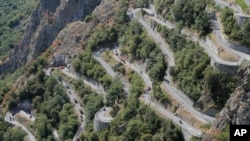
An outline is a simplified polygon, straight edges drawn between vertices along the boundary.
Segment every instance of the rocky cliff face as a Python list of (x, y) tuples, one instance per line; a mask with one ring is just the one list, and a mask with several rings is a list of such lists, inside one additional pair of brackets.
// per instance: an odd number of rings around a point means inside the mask
[(18, 67), (37, 57), (48, 48), (61, 30), (69, 23), (76, 21), (83, 20), (85, 16), (92, 12), (97, 5), (102, 1), (100, 0), (41, 0), (38, 6), (35, 10), (31, 16), (30, 22), (28, 25), (24, 35), (22, 39), (11, 52), (10, 55), (9, 60), (0, 66), (0, 73), (14, 71)]
[(227, 125), (231, 124), (236, 125), (250, 125), (250, 64), (246, 65), (244, 65), (240, 70), (238, 74), (239, 75), (239, 79), (238, 86), (227, 102), (225, 108), (223, 108), (219, 115), (217, 119), (211, 128), (209, 132), (204, 138), (203, 140), (212, 140), (215, 134), (224, 130), (226, 126)]

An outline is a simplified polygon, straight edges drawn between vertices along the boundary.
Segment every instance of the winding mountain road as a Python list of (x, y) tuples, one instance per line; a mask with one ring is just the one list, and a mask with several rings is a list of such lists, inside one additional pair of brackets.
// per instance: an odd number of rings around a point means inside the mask
[(32, 133), (23, 125), (17, 121), (15, 121), (13, 115), (12, 117), (12, 113), (8, 112), (7, 112), (5, 116), (5, 121), (11, 124), (16, 126), (21, 127), (22, 131), (23, 130), (27, 133), (30, 140), (31, 141), (36, 141), (36, 139)]
[(220, 22), (218, 17), (217, 16), (213, 19), (211, 19), (211, 21), (213, 25), (214, 26), (218, 28), (214, 28), (213, 31), (216, 36), (217, 40), (218, 40), (220, 45), (225, 49), (237, 55), (243, 59), (250, 61), (250, 56), (247, 54), (250, 53), (250, 48), (248, 47), (243, 46), (238, 44), (236, 44), (227, 40), (222, 30), (222, 26)]
[(184, 121), (179, 118), (172, 113), (168, 111), (161, 105), (156, 102), (155, 103), (153, 99), (151, 99), (151, 96), (147, 94), (145, 94), (141, 96), (141, 98), (145, 104), (149, 105), (153, 110), (159, 113), (163, 116), (170, 119), (176, 123), (178, 125), (186, 130), (191, 134), (194, 136), (199, 137), (203, 134), (201, 130), (197, 129), (191, 125)]
[[(80, 119), (81, 123), (81, 124), (78, 129), (75, 135), (74, 136), (73, 141), (76, 141), (79, 136), (80, 133), (83, 132), (85, 124), (86, 124), (85, 117), (84, 109), (81, 106), (79, 100), (80, 99), (76, 93), (66, 82), (62, 80), (63, 81), (56, 80), (63, 85), (66, 91), (71, 103), (72, 103), (74, 107), (74, 111), (76, 112), (78, 116), (81, 120)], [(49, 68), (45, 70), (44, 71), (47, 76), (51, 76), (54, 77), (50, 70), (52, 69), (50, 68)]]
[[(235, 62), (228, 61), (221, 59), (218, 55), (217, 49), (213, 43), (208, 38), (205, 40), (200, 39), (192, 33), (188, 32), (189, 31), (182, 30), (181, 33), (185, 35), (191, 39), (192, 41), (197, 42), (198, 42), (201, 47), (203, 47), (206, 52), (210, 57), (213, 61), (219, 64), (223, 64), (229, 66), (238, 66), (242, 60), (239, 60)], [(155, 17), (148, 17), (151, 19), (155, 21), (159, 24), (163, 25), (171, 29), (176, 27), (172, 24), (168, 22), (164, 22), (159, 19)], [(150, 28), (150, 26), (145, 26), (147, 25), (145, 21), (143, 21), (143, 20), (139, 23), (144, 22), (143, 24), (145, 28)], [(237, 54), (238, 56), (243, 54)]]
[[(181, 104), (191, 113), (195, 116), (202, 121), (206, 123), (211, 123), (216, 119), (212, 117), (202, 113), (198, 111), (193, 107), (193, 103), (191, 99), (186, 96), (185, 94), (170, 83), (171, 81), (170, 75), (168, 70), (164, 78), (165, 78), (164, 85), (166, 88), (169, 94), (173, 97)], [(148, 33), (155, 41), (156, 42), (158, 42), (163, 53), (171, 57), (167, 58), (170, 66), (174, 66), (174, 59), (172, 51), (170, 51), (169, 47), (165, 41), (156, 33), (155, 32), (143, 19), (139, 17), (134, 17), (141, 23)], [(133, 15), (137, 15), (135, 10)], [(168, 25), (168, 27), (173, 27), (172, 25)], [(163, 23), (165, 22), (160, 22)]]
[(222, 0), (214, 0), (217, 5), (223, 8), (225, 7), (229, 7), (234, 10), (234, 11), (238, 13), (242, 13), (242, 9), (238, 6), (235, 5), (231, 3), (231, 4)]
[[(212, 23), (219, 27), (219, 28), (214, 30), (214, 34), (215, 33), (217, 38), (220, 42), (220, 44), (228, 50), (233, 49), (231, 51), (240, 56), (249, 61), (249, 57), (250, 58), (248, 54), (250, 53), (250, 47), (245, 46), (238, 43), (232, 42), (227, 39), (223, 33), (221, 29), (222, 25), (220, 23), (218, 16), (214, 18), (216, 19), (211, 19)], [(235, 14), (234, 12), (235, 17), (237, 14), (237, 16), (250, 18), (250, 15), (249, 15), (242, 13), (242, 9), (240, 7), (221, 0), (215, 0), (216, 4), (221, 7), (224, 8), (224, 7), (228, 7), (234, 10)], [(248, 5), (250, 1), (249, 0), (245, 0)], [(242, 55), (244, 56), (241, 56)]]
[[(69, 86), (66, 88), (65, 88), (67, 92), (67, 94), (70, 99), (71, 103), (74, 105), (74, 109), (78, 116), (81, 120), (80, 119), (81, 123), (81, 124), (78, 129), (73, 139), (73, 141), (76, 141), (80, 134), (80, 133), (84, 131), (84, 127), (86, 123), (85, 118), (86, 120), (84, 110), (82, 106), (81, 106), (79, 101), (77, 100), (81, 99), (79, 97), (73, 89)], [(62, 81), (62, 83), (64, 86), (67, 85), (66, 82)]]
[[(83, 78), (83, 82), (86, 86), (87, 85), (93, 90), (94, 90), (99, 94), (108, 94), (104, 91), (104, 87), (103, 86), (99, 84), (95, 85), (92, 83), (84, 79)], [(71, 78), (77, 80), (81, 79), (80, 78), (76, 73), (72, 73), (69, 69), (65, 68), (66, 69), (62, 69), (61, 72)]]
[[(165, 117), (170, 119), (194, 136), (199, 137), (202, 135), (202, 131), (181, 120), (181, 119), (174, 115), (170, 112), (165, 109), (165, 108), (155, 101), (151, 99), (150, 94), (143, 94), (140, 99), (146, 104), (150, 106), (153, 110), (159, 113)], [(152, 89), (152, 81), (151, 81), (149, 76), (146, 73), (139, 69), (136, 65), (131, 63), (127, 61), (124, 62), (126, 63), (121, 62), (118, 56), (113, 55), (113, 59), (114, 58), (119, 62), (123, 63), (124, 65), (129, 67), (129, 68), (133, 70), (140, 75), (140, 76), (143, 80), (146, 85), (151, 87)], [(118, 48), (113, 49), (116, 50), (119, 52), (120, 52)], [(107, 66), (106, 67), (110, 66), (103, 60)]]
[[(101, 56), (102, 51), (97, 51), (99, 52), (94, 52), (93, 54), (93, 58), (100, 63), (109, 75), (113, 78), (117, 75), (116, 74), (110, 66), (109, 64), (105, 62)], [(121, 79), (122, 83), (125, 87), (123, 87), (124, 91), (128, 94), (129, 90), (129, 84), (126, 83), (124, 79)]]

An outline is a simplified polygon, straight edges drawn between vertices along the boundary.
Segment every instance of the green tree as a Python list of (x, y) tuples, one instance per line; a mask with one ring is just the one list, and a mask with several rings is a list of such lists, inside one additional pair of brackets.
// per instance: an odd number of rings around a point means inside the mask
[(118, 76), (116, 76), (113, 80), (109, 88), (108, 93), (106, 97), (107, 102), (106, 105), (109, 106), (114, 106), (114, 105), (117, 100), (118, 103), (119, 99), (120, 99), (126, 94), (124, 94), (123, 85), (120, 80)]
[(23, 141), (26, 134), (21, 128), (11, 128), (9, 127), (6, 132), (5, 132), (3, 137), (3, 141)]

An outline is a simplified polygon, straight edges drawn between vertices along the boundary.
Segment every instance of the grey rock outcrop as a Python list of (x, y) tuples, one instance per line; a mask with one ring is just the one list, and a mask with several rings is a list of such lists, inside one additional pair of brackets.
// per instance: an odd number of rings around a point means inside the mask
[(232, 94), (230, 98), (227, 102), (226, 107), (221, 111), (219, 116), (217, 120), (217, 122), (215, 122), (215, 127), (219, 129), (221, 131), (224, 129), (227, 124), (235, 124), (239, 125), (244, 124), (250, 125), (250, 65), (246, 65), (248, 66), (244, 66), (239, 72), (239, 85), (236, 89), (234, 93)]
[(76, 21), (83, 20), (86, 15), (90, 14), (101, 1), (102, 0), (41, 0), (39, 4), (31, 16), (30, 21), (27, 27), (23, 37), (20, 41), (11, 52), (8, 61), (0, 65), (0, 74), (4, 72), (11, 72), (18, 68), (18, 67), (23, 65), (29, 61), (33, 60), (46, 50), (52, 43), (57, 36), (60, 31), (69, 23)]
[(227, 102), (225, 107), (223, 108), (215, 122), (211, 128), (208, 134), (204, 136), (203, 140), (212, 140), (212, 139), (215, 135), (216, 134), (224, 130), (226, 126), (230, 124), (237, 125), (250, 125), (250, 64), (244, 64), (238, 73), (239, 77), (238, 87), (236, 89), (232, 94)]
[(248, 15), (244, 15), (240, 13), (234, 13), (234, 17), (235, 17), (238, 25), (241, 26), (245, 23), (246, 20), (250, 18), (250, 16)]

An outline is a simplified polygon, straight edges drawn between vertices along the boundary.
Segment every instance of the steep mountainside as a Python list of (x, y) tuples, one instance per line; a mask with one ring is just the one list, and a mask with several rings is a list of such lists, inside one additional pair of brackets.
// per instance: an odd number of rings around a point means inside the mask
[(249, 110), (250, 106), (250, 65), (248, 64), (249, 65), (245, 65), (240, 69), (239, 74), (238, 86), (229, 99), (226, 104), (226, 105), (220, 113), (217, 119), (211, 128), (208, 134), (204, 138), (204, 140), (211, 140), (212, 136), (216, 135), (218, 132), (222, 132), (226, 127), (226, 126), (230, 124), (237, 125), (249, 125), (250, 123), (250, 114)]
[(0, 73), (14, 71), (15, 69), (38, 56), (48, 48), (56, 37), (59, 32), (69, 23), (75, 21), (81, 20), (87, 15), (99, 4), (101, 0), (52, 0), (54, 1), (48, 0), (41, 1), (36, 9), (31, 16), (30, 22), (25, 33), (23, 39), (16, 46), (11, 52), (10, 56), (7, 62), (0, 66)]
[[(113, 23), (116, 12), (118, 6), (116, 1), (114, 0), (103, 0), (100, 4), (100, 5), (96, 7), (95, 11), (93, 11), (93, 13), (87, 17), (85, 21), (81, 21), (73, 22), (69, 24), (63, 29), (59, 32), (57, 37), (52, 44), (54, 51), (53, 55), (56, 56), (59, 54), (64, 54), (68, 57), (70, 58), (78, 54), (79, 54), (80, 49), (81, 51), (85, 46), (88, 39), (90, 35), (96, 27), (101, 27), (108, 24), (112, 24)], [(109, 10), (112, 9), (114, 10)]]

